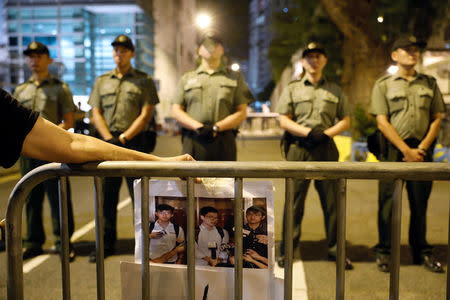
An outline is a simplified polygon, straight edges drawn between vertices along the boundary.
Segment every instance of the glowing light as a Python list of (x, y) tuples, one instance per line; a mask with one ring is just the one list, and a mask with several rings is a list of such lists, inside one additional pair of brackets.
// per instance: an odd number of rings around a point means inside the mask
[(384, 19), (383, 16), (378, 16), (377, 20), (379, 23), (383, 23)]
[(131, 29), (127, 28), (125, 29), (125, 33), (129, 34), (130, 32), (131, 34)]
[(204, 29), (210, 26), (211, 24), (211, 17), (209, 15), (205, 14), (201, 14), (197, 16), (196, 21), (198, 27), (202, 29)]
[(231, 69), (234, 71), (238, 71), (240, 68), (239, 64), (235, 63), (234, 62), (231, 66)]
[(288, 8), (284, 7), (286, 8), (283, 8), (283, 12), (286, 13), (288, 12)]
[(388, 67), (387, 72), (390, 74), (395, 74), (398, 70), (398, 66), (394, 65), (392, 65)]

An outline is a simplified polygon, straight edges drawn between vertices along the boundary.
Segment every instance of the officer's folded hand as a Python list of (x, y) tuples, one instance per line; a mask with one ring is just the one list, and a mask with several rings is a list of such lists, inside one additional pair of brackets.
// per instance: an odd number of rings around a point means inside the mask
[(323, 143), (328, 141), (329, 139), (330, 141), (330, 137), (324, 133), (324, 130), (319, 126), (317, 126), (313, 128), (312, 129), (308, 135), (307, 138), (308, 141), (315, 145)]
[(114, 145), (121, 146), (122, 146), (124, 145), (120, 142), (119, 137), (114, 136), (110, 139), (105, 141)]
[(213, 125), (211, 124), (206, 124), (202, 127), (198, 129), (197, 128), (198, 137), (203, 140), (207, 142), (210, 142), (214, 140), (214, 136)]

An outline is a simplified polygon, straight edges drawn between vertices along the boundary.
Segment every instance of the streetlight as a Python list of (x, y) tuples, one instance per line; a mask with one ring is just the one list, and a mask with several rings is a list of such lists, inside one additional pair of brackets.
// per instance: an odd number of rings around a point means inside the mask
[(236, 72), (237, 71), (240, 69), (240, 65), (238, 63), (234, 63), (231, 65), (231, 69)]
[(377, 20), (379, 23), (383, 23), (384, 19), (383, 16), (378, 16)]
[(211, 24), (211, 17), (208, 15), (204, 13), (197, 15), (196, 22), (197, 26), (201, 29), (205, 29), (209, 27)]

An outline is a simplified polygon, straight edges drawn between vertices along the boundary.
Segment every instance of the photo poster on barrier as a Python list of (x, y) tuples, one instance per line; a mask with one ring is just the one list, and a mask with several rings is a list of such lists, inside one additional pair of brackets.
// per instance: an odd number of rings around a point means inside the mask
[[(207, 295), (209, 297), (200, 299), (234, 299), (234, 272), (234, 180), (229, 178), (205, 178), (201, 184), (195, 184), (196, 260), (196, 296)], [(186, 272), (186, 257), (187, 253), (184, 241), (187, 229), (187, 212), (186, 181), (178, 180), (149, 180), (149, 210), (150, 222), (149, 227), (153, 233), (150, 243), (151, 275), (150, 274), (151, 295), (162, 297), (169, 294), (173, 297), (185, 295), (187, 283)], [(274, 265), (274, 232), (273, 187), (271, 181), (244, 181), (243, 188), (244, 208), (243, 212), (244, 280), (244, 299), (272, 299), (275, 294), (273, 269)], [(142, 251), (141, 208), (141, 188), (139, 179), (134, 182), (135, 206), (135, 264), (140, 264)], [(158, 215), (167, 220), (167, 215), (171, 215), (170, 223), (160, 227), (155, 215), (156, 207), (161, 204), (173, 207), (173, 214), (164, 213)], [(124, 264), (121, 268), (123, 277), (125, 269), (129, 278), (134, 268)], [(122, 288), (127, 288), (123, 283), (141, 284), (129, 279), (122, 277)], [(136, 280), (140, 281), (140, 269), (137, 268)], [(123, 290), (123, 294), (130, 293)]]

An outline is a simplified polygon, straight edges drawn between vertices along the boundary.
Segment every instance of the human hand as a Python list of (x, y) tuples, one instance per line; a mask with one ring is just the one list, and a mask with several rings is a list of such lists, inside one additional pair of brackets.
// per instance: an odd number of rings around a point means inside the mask
[(403, 160), (403, 161), (408, 162), (423, 162), (425, 157), (426, 153), (423, 149), (414, 148), (410, 148), (402, 154), (404, 155)]
[(175, 249), (177, 253), (180, 253), (185, 251), (186, 247), (185, 248), (185, 243), (183, 243), (177, 246), (176, 247)]
[(251, 249), (247, 249), (246, 254), (247, 255), (248, 255), (252, 258), (258, 260), (261, 258), (262, 258), (260, 254), (255, 251)]
[(259, 243), (267, 245), (268, 243), (268, 239), (267, 235), (256, 235), (256, 239), (257, 238)]
[(320, 144), (330, 140), (330, 137), (324, 133), (324, 130), (319, 126), (315, 126), (317, 127), (312, 128), (306, 138), (311, 142), (314, 144)]
[(195, 161), (195, 159), (189, 154), (182, 154), (184, 155), (180, 155), (171, 157), (165, 157), (161, 159), (164, 161)]
[(207, 257), (207, 261), (210, 266), (215, 267), (218, 263), (219, 262), (218, 259), (212, 259), (211, 257)]
[(254, 260), (251, 255), (247, 254), (244, 254), (243, 256), (243, 260), (244, 260), (248, 262), (255, 262), (255, 258)]
[(204, 124), (203, 126), (196, 130), (199, 138), (204, 140), (208, 142), (211, 142), (214, 138), (215, 137), (213, 129), (213, 125), (209, 124)]
[(158, 232), (154, 231), (150, 233), (149, 236), (152, 239), (160, 239), (163, 235), (163, 233), (162, 232)]
[(119, 137), (114, 136), (110, 139), (108, 140), (104, 140), (109, 143), (117, 146), (121, 146), (123, 145), (119, 139)]

